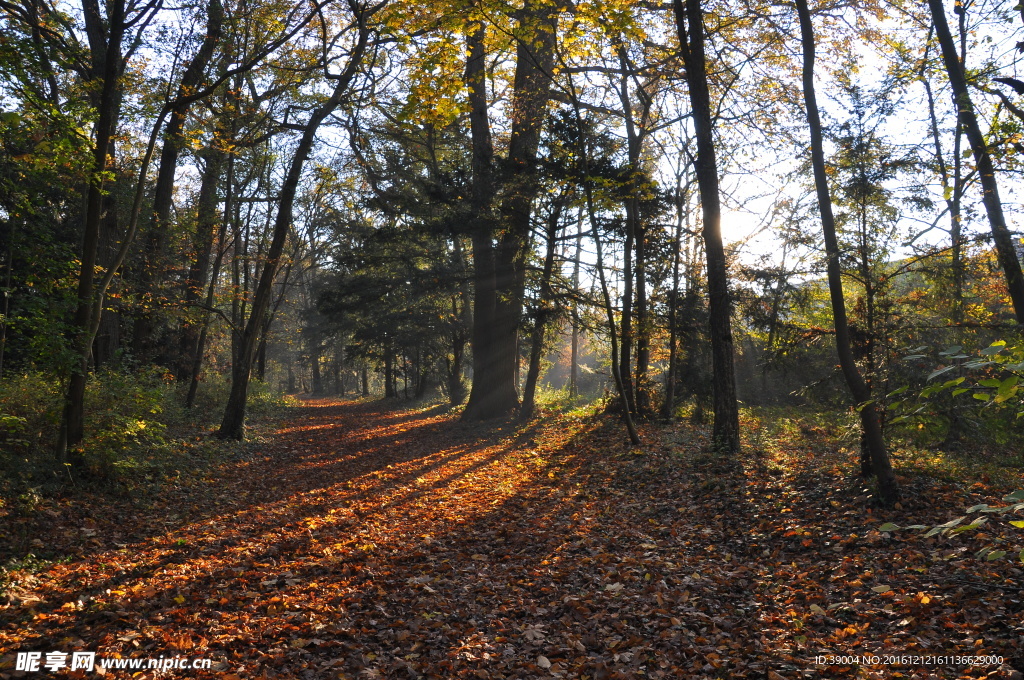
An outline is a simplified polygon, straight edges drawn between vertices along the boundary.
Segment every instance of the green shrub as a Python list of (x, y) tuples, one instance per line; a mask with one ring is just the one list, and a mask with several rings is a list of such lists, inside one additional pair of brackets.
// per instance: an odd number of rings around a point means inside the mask
[(893, 416), (889, 422), (893, 424), (907, 423), (925, 435), (945, 440), (968, 434), (1004, 446), (1021, 440), (1024, 430), (1024, 342), (1010, 345), (1000, 340), (976, 352), (967, 352), (960, 346), (950, 347), (931, 355), (926, 347), (919, 348), (906, 359), (913, 361), (926, 361), (937, 367), (925, 377), (925, 386), (918, 391), (907, 385), (890, 394)]
[[(201, 384), (194, 409), (187, 410), (182, 406), (188, 385), (175, 382), (162, 368), (152, 367), (131, 370), (103, 369), (90, 376), (86, 391), (85, 416), (86, 432), (80, 449), (85, 468), (76, 470), (61, 466), (54, 454), (63, 403), (64, 385), (43, 373), (8, 375), (0, 385), (0, 496), (10, 508), (25, 508), (25, 498), (52, 495), (58, 488), (71, 484), (92, 486), (105, 485), (117, 492), (156, 489), (165, 478), (176, 476), (178, 472), (231, 454), (237, 447), (201, 435), (217, 425), (229, 392), (229, 382), (221, 375)], [(251, 422), (274, 418), (288, 402), (263, 383), (252, 382), (248, 410)]]
[(121, 468), (134, 468), (133, 459), (141, 455), (149, 455), (167, 445), (166, 433), (168, 422), (180, 422), (172, 378), (156, 366), (130, 373), (116, 370), (104, 370), (97, 373), (87, 386), (85, 410), (87, 429), (82, 448), (88, 471), (97, 477), (110, 477)]

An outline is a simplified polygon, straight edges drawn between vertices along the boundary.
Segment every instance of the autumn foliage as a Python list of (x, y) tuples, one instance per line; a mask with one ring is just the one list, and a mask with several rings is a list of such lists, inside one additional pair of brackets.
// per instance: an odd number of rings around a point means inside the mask
[[(462, 423), (443, 409), (390, 411), (377, 404), (323, 400), (308, 400), (236, 459), (200, 474), (184, 473), (155, 498), (120, 504), (84, 495), (51, 503), (30, 517), (5, 515), (0, 530), (9, 537), (30, 528), (44, 552), (68, 556), (57, 563), (8, 572), (0, 618), (0, 677), (13, 677), (14, 651), (89, 650), (113, 657), (210, 657), (214, 667), (192, 677), (243, 678), (666, 678), (929, 677), (982, 677), (1023, 668), (1019, 564), (1004, 560), (978, 563), (971, 555), (972, 541), (1020, 540), (1019, 535), (948, 538), (880, 533), (881, 521), (934, 523), (958, 505), (997, 501), (1006, 487), (980, 482), (969, 487), (918, 476), (901, 478), (913, 501), (897, 510), (880, 512), (819, 431), (788, 441), (751, 440), (749, 457), (728, 466), (704, 453), (709, 433), (701, 428), (645, 426), (643, 450), (629, 448), (616, 421), (579, 412), (548, 413), (542, 424), (487, 429)], [(926, 663), (914, 660), (935, 656), (1002, 657), (1000, 663)], [(876, 655), (880, 663), (847, 663)]]

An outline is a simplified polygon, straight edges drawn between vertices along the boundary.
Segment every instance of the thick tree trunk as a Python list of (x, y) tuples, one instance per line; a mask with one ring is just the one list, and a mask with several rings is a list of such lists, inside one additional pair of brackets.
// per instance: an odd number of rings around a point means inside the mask
[(673, 0), (681, 50), (685, 57), (685, 68), (697, 144), (696, 175), (701, 198), (703, 221), (702, 234), (706, 252), (709, 299), (709, 322), (712, 350), (713, 381), (714, 447), (724, 453), (737, 453), (740, 449), (740, 434), (735, 379), (733, 338), (731, 328), (732, 307), (729, 293), (727, 264), (720, 229), (721, 214), (718, 171), (714, 142), (713, 120), (707, 76), (703, 15), (700, 0), (684, 0)]
[[(486, 267), (477, 277), (477, 297), (493, 297), (493, 305), (485, 299), (474, 306), (474, 381), (463, 418), (479, 420), (507, 416), (518, 407), (517, 377), (519, 364), (518, 337), (521, 321), (530, 230), (531, 207), (538, 188), (535, 173), (536, 155), (545, 118), (556, 43), (557, 13), (553, 6), (538, 6), (527, 0), (519, 23), (525, 37), (517, 42), (516, 69), (513, 85), (511, 126), (504, 199), (500, 211), (503, 228), (493, 249), (493, 292), (487, 290), (486, 252), (478, 261), (478, 250), (487, 250), (492, 242), (493, 227), (474, 229), (474, 267)], [(472, 130), (474, 149), (474, 199), (476, 203), (478, 159), (485, 161), (489, 150), (490, 134), (483, 124), (486, 120), (486, 98), (483, 86), (483, 33), (476, 30), (469, 40), (470, 57), (467, 62), (466, 77), (470, 92)], [(484, 215), (474, 209), (474, 215), (479, 221)], [(478, 339), (486, 339), (483, 345), (476, 344)], [(482, 181), (479, 189), (489, 188)], [(489, 330), (482, 330), (489, 321)]]
[(496, 298), (492, 203), (493, 187), (493, 144), (489, 127), (486, 79), (485, 24), (481, 21), (467, 37), (468, 55), (465, 72), (465, 80), (468, 90), (472, 147), (472, 194), (471, 198), (473, 270), (474, 284), (472, 343), (473, 389), (463, 417), (470, 419), (485, 419), (500, 408), (492, 404), (494, 397), (483, 387), (491, 382), (493, 373), (492, 356), (492, 339)]
[(972, 150), (983, 192), (983, 202), (988, 218), (996, 250), (997, 258), (1004, 273), (1016, 320), (1020, 324), (1024, 324), (1024, 277), (1011, 234), (1006, 223), (998, 190), (994, 167), (972, 103), (963, 66), (947, 22), (942, 0), (928, 0), (936, 33), (953, 94), (956, 107)]
[(895, 504), (899, 494), (897, 485), (883, 437), (880, 417), (869, 388), (860, 373), (853, 354), (844, 298), (840, 265), (840, 252), (825, 167), (822, 130), (814, 87), (814, 72), (815, 50), (813, 27), (806, 0), (797, 0), (796, 4), (799, 16), (803, 49), (803, 84), (806, 112), (811, 142), (812, 165), (827, 257), (827, 275), (834, 319), (837, 349), (841, 368), (860, 415), (865, 448), (869, 451), (873, 470), (878, 479), (880, 501), (887, 505)]
[[(92, 175), (87, 193), (76, 309), (73, 319), (71, 343), (76, 363), (71, 367), (56, 451), (59, 464), (69, 462), (68, 453), (77, 449), (84, 437), (84, 401), (87, 376), (92, 350), (91, 330), (96, 296), (95, 279), (104, 196), (103, 180), (108, 166), (108, 152), (116, 126), (120, 95), (120, 79), (123, 68), (122, 45), (125, 28), (125, 7), (122, 1), (116, 0), (108, 5), (107, 22), (102, 20), (97, 2), (86, 3), (85, 11), (96, 74), (100, 85), (92, 160)], [(72, 463), (82, 462), (76, 456)]]

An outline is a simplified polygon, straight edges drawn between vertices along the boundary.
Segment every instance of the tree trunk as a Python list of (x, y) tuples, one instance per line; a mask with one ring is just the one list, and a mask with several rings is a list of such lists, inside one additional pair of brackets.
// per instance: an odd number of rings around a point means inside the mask
[[(569, 399), (576, 399), (579, 395), (578, 381), (579, 345), (579, 328), (580, 322), (577, 301), (572, 300), (572, 318), (569, 391)], [(578, 295), (580, 282), (580, 262), (582, 243), (582, 226), (583, 216), (581, 211), (578, 218), (575, 245), (575, 251), (573, 263), (573, 270), (572, 287), (574, 296)]]
[[(160, 280), (168, 225), (173, 199), (174, 182), (178, 159), (185, 142), (181, 134), (189, 111), (194, 101), (190, 96), (201, 87), (208, 66), (221, 37), (224, 14), (220, 0), (210, 0), (207, 4), (206, 33), (200, 47), (189, 63), (183, 74), (177, 90), (176, 105), (172, 107), (165, 128), (153, 199), (152, 214), (144, 261), (140, 274), (140, 287), (143, 292), (153, 292), (156, 282)], [(155, 342), (153, 335), (155, 331), (154, 309), (143, 310), (135, 325), (135, 343), (141, 358), (151, 355)]]
[[(93, 58), (100, 84), (92, 159), (92, 173), (87, 194), (76, 309), (73, 319), (71, 344), (75, 358), (70, 371), (56, 453), (60, 465), (69, 462), (68, 454), (80, 445), (84, 437), (84, 401), (87, 376), (92, 350), (91, 328), (94, 322), (95, 272), (97, 261), (104, 194), (103, 178), (107, 172), (108, 152), (116, 126), (120, 95), (120, 79), (123, 68), (122, 45), (125, 28), (125, 7), (122, 0), (116, 0), (108, 4), (107, 22), (101, 19), (98, 3), (86, 3), (85, 12)], [(81, 463), (76, 454), (72, 463)]]
[[(199, 335), (208, 316), (207, 310), (196, 311), (196, 307), (205, 297), (206, 280), (210, 275), (210, 268), (219, 223), (223, 225), (218, 213), (219, 194), (218, 189), (223, 172), (226, 154), (221, 150), (212, 146), (202, 154), (206, 161), (199, 192), (196, 231), (194, 239), (195, 257), (190, 261), (182, 296), (188, 314), (197, 316), (200, 322), (186, 321), (182, 330), (179, 354), (181, 358), (178, 372), (180, 380), (190, 376), (190, 369)], [(220, 257), (218, 252), (218, 266)]]
[(485, 419), (498, 408), (491, 404), (492, 396), (483, 387), (492, 381), (493, 367), (491, 362), (496, 294), (493, 234), (492, 197), (494, 192), (493, 179), (493, 144), (489, 127), (486, 79), (485, 24), (481, 21), (467, 37), (468, 56), (466, 64), (465, 77), (470, 105), (470, 118), (472, 149), (472, 194), (471, 198), (474, 293), (473, 306), (472, 350), (473, 379), (471, 396), (464, 413), (466, 419)]
[[(964, 239), (962, 233), (963, 162), (961, 151), (963, 132), (963, 123), (961, 117), (957, 117), (954, 132), (951, 160), (953, 167), (951, 176), (944, 155), (932, 89), (926, 71), (928, 59), (928, 46), (926, 45), (925, 57), (922, 61), (921, 79), (926, 91), (929, 113), (930, 128), (944, 197), (950, 220), (951, 264), (953, 283), (950, 317), (957, 329), (957, 335), (961, 333), (960, 325), (964, 323), (964, 289), (966, 274), (963, 258)], [(966, 40), (965, 13), (959, 13), (961, 54), (963, 54)], [(928, 43), (932, 36), (929, 32)]]
[[(604, 270), (602, 248), (598, 226), (597, 215), (593, 199), (593, 192), (588, 180), (585, 190), (592, 235), (595, 243), (597, 256), (596, 263), (610, 335), (611, 347), (611, 368), (613, 380), (621, 398), (625, 401), (625, 386), (622, 379), (622, 368), (619, 364), (616, 327), (611, 298)], [(622, 408), (621, 411), (630, 442), (634, 446), (639, 446), (641, 443), (630, 408)]]
[(650, 360), (650, 339), (651, 329), (647, 288), (647, 258), (646, 227), (639, 225), (635, 242), (636, 260), (635, 270), (636, 288), (636, 328), (635, 332), (636, 346), (636, 373), (634, 388), (637, 414), (641, 417), (648, 417), (651, 413), (651, 392), (648, 375)]
[(318, 334), (310, 339), (309, 348), (309, 357), (311, 373), (311, 378), (312, 394), (315, 396), (322, 396), (323, 392), (323, 384), (320, 363), (320, 342)]
[(532, 417), (535, 405), (535, 396), (543, 355), (545, 331), (553, 310), (549, 308), (552, 303), (551, 277), (553, 273), (559, 223), (563, 207), (559, 204), (553, 210), (548, 222), (546, 232), (546, 249), (540, 284), (540, 292), (536, 317), (531, 340), (531, 348), (522, 406), (520, 410), (520, 419), (525, 421)]
[[(620, 104), (622, 108), (627, 145), (628, 194), (624, 204), (626, 219), (626, 234), (623, 252), (623, 301), (621, 318), (622, 330), (622, 344), (620, 364), (629, 407), (635, 415), (648, 414), (650, 409), (650, 397), (646, 375), (649, 362), (649, 337), (646, 283), (646, 230), (641, 222), (640, 205), (640, 194), (643, 190), (642, 155), (651, 102), (638, 87), (639, 105), (634, 105), (628, 84), (637, 74), (626, 54), (625, 48), (618, 46), (616, 50), (621, 71), (618, 89)], [(632, 369), (634, 349), (636, 361), (635, 379)], [(635, 109), (639, 109), (639, 121), (635, 117)]]
[(620, 316), (619, 364), (623, 389), (623, 408), (627, 409), (631, 414), (636, 415), (635, 391), (632, 374), (633, 318), (634, 279), (633, 274), (633, 248), (635, 236), (635, 211), (636, 203), (632, 197), (625, 201), (626, 225), (623, 247), (622, 276), (622, 292)]
[[(458, 320), (451, 337), (452, 348), (451, 361), (448, 371), (447, 383), (449, 403), (453, 406), (461, 404), (466, 396), (463, 372), (466, 348), (473, 327), (472, 298), (469, 281), (463, 276), (459, 285), (459, 293), (452, 298), (453, 314)], [(455, 270), (461, 273), (467, 270), (461, 237), (456, 235), (453, 239), (453, 255)]]
[(709, 325), (712, 349), (713, 383), (713, 436), (715, 448), (724, 453), (737, 453), (740, 449), (740, 433), (733, 358), (734, 352), (731, 324), (732, 307), (728, 287), (728, 271), (720, 229), (721, 213), (717, 164), (714, 143), (713, 121), (707, 75), (702, 7), (699, 0), (684, 0), (673, 0), (674, 9), (681, 50), (685, 58), (685, 68), (697, 145), (696, 172), (702, 207), (703, 224), (702, 233), (706, 252), (709, 301)]
[(946, 19), (942, 0), (928, 0), (937, 37), (939, 42), (954, 98), (954, 102), (973, 153), (983, 191), (983, 201), (992, 233), (998, 260), (1003, 270), (1017, 323), (1024, 324), (1024, 275), (1003, 213), (994, 167), (971, 100), (965, 73)]
[(806, 0), (797, 0), (796, 4), (799, 16), (803, 51), (803, 84), (806, 113), (811, 141), (812, 165), (827, 257), (827, 275), (834, 319), (837, 349), (841, 368), (860, 415), (865, 446), (870, 453), (873, 469), (878, 478), (880, 502), (889, 506), (897, 501), (899, 493), (882, 433), (880, 417), (876, 405), (871, 399), (870, 391), (859, 371), (853, 354), (843, 292), (839, 247), (825, 167), (822, 130), (814, 88), (814, 72), (815, 50), (813, 27)]
[(385, 340), (384, 347), (384, 371), (385, 393), (385, 398), (393, 398), (397, 397), (394, 378), (394, 370), (393, 351), (390, 340)]
[(669, 354), (665, 382), (664, 395), (661, 410), (661, 417), (668, 421), (673, 420), (675, 408), (675, 392), (677, 353), (677, 309), (680, 290), (680, 268), (683, 226), (685, 220), (683, 205), (684, 197), (681, 187), (677, 186), (676, 207), (676, 228), (673, 243), (672, 288), (669, 306), (668, 324), (669, 328)]
[[(493, 298), (493, 305), (487, 299), (474, 307), (474, 381), (463, 418), (481, 420), (509, 415), (518, 405), (517, 380), (519, 362), (518, 337), (521, 321), (530, 230), (531, 207), (539, 187), (535, 175), (536, 156), (550, 95), (549, 90), (556, 44), (557, 14), (556, 8), (527, 0), (519, 24), (526, 37), (517, 41), (515, 74), (513, 84), (511, 125), (504, 201), (501, 207), (502, 229), (496, 245), (489, 250), (493, 253), (493, 292), (486, 289), (488, 273), (478, 274), (477, 299), (484, 295)], [(483, 33), (478, 30), (469, 38), (470, 57), (467, 63), (466, 78), (470, 91), (472, 129), (474, 149), (474, 203), (478, 200), (476, 191), (488, 188), (489, 182), (477, 184), (478, 157), (482, 162), (488, 158), (490, 135), (483, 124), (486, 120), (486, 99), (484, 90)], [(474, 256), (476, 268), (490, 264), (477, 259), (478, 243), (486, 249), (492, 242), (493, 227), (474, 229)], [(476, 331), (489, 322), (489, 331)], [(485, 341), (482, 346), (475, 343), (479, 335)], [(482, 215), (474, 209), (474, 216), (479, 220)], [(478, 366), (485, 372), (477, 374)]]
[[(227, 160), (224, 206), (216, 243), (217, 251), (209, 273), (209, 281), (206, 285), (206, 293), (198, 337), (192, 350), (191, 364), (189, 369), (190, 385), (186, 400), (186, 407), (191, 409), (194, 405), (201, 374), (206, 342), (211, 316), (210, 311), (215, 299), (216, 286), (226, 249), (227, 227), (231, 219), (234, 177), (234, 156)], [(204, 204), (201, 190), (199, 229), (204, 229), (203, 220), (210, 220), (209, 230), (212, 235), (213, 222), (216, 218), (215, 211), (215, 202), (212, 197)], [(289, 377), (293, 387), (294, 380), (289, 371)], [(201, 278), (205, 283), (206, 277), (205, 273)], [(207, 173), (213, 169), (208, 166)], [(231, 328), (233, 338), (235, 329)], [(209, 215), (204, 210), (212, 211)], [(195, 281), (200, 278), (197, 273)], [(204, 175), (204, 185), (207, 179)]]
[(249, 317), (241, 334), (237, 360), (233, 363), (231, 390), (218, 436), (222, 438), (243, 439), (248, 386), (256, 347), (270, 301), (274, 282), (293, 217), (293, 208), (298, 185), (304, 165), (312, 149), (316, 134), (321, 124), (340, 104), (357, 72), (369, 38), (369, 30), (366, 24), (367, 16), (361, 15), (355, 18), (358, 22), (358, 38), (345, 70), (338, 76), (332, 94), (325, 103), (313, 111), (305, 125), (287, 174), (279, 193), (279, 204), (271, 242), (253, 300)]

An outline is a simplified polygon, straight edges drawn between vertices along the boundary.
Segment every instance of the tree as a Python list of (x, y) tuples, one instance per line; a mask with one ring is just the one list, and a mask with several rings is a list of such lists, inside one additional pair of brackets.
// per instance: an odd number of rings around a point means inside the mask
[(470, 420), (485, 420), (507, 415), (518, 407), (518, 338), (523, 309), (526, 261), (531, 227), (531, 207), (538, 188), (535, 170), (538, 148), (545, 119), (557, 40), (557, 8), (550, 4), (527, 0), (516, 28), (516, 69), (513, 83), (511, 121), (507, 155), (501, 175), (501, 203), (493, 207), (488, 196), (492, 193), (494, 175), (491, 160), (494, 156), (487, 116), (487, 102), (484, 90), (484, 36), (482, 23), (470, 31), (466, 79), (470, 95), (473, 151), (473, 251), (475, 279), (473, 354), (474, 377), (470, 395), (463, 417)]
[(69, 376), (64, 409), (57, 445), (58, 461), (66, 462), (69, 449), (74, 451), (84, 437), (84, 399), (93, 339), (98, 328), (105, 290), (123, 257), (115, 259), (101, 280), (96, 279), (101, 229), (109, 169), (109, 157), (119, 115), (123, 87), (122, 78), (129, 58), (138, 46), (138, 40), (161, 6), (160, 0), (151, 1), (140, 8), (128, 5), (122, 0), (116, 0), (106, 5), (106, 14), (102, 13), (97, 0), (84, 0), (83, 16), (90, 45), (91, 67), (89, 73), (99, 94), (96, 98), (96, 117), (92, 155), (93, 165), (87, 193), (77, 292), (77, 303), (72, 325), (71, 345), (76, 359)]
[[(333, 35), (330, 44), (323, 45), (325, 52), (319, 66), (324, 69), (326, 81), (334, 83), (330, 95), (313, 109), (305, 123), (300, 125), (301, 135), (281, 188), (271, 242), (266, 254), (264, 266), (254, 295), (248, 318), (239, 338), (239, 350), (232, 368), (231, 390), (218, 434), (221, 438), (242, 439), (244, 435), (245, 413), (250, 376), (272, 291), (293, 217), (292, 211), (302, 172), (320, 126), (351, 94), (350, 90), (363, 65), (363, 59), (375, 30), (371, 22), (374, 15), (385, 7), (383, 3), (371, 6), (354, 4), (350, 6), (352, 16), (349, 24)], [(345, 35), (352, 35), (344, 69), (334, 74), (330, 69), (337, 57), (327, 51), (333, 45), (337, 45)], [(330, 29), (322, 18), (324, 24), (320, 27), (325, 31)]]
[(713, 382), (714, 446), (723, 453), (737, 453), (740, 449), (739, 415), (736, 394), (733, 339), (731, 325), (732, 304), (730, 299), (727, 265), (721, 235), (721, 207), (710, 93), (708, 85), (703, 16), (700, 0), (674, 0), (673, 6), (692, 110), (697, 149), (696, 160), (696, 177), (700, 193), (703, 222), (702, 228), (707, 264), (710, 333), (712, 344)]
[[(982, 199), (988, 219), (999, 262), (1004, 274), (1015, 315), (1018, 324), (1024, 324), (1024, 274), (1005, 219), (993, 163), (971, 99), (963, 64), (948, 25), (942, 0), (928, 0), (936, 35), (938, 39), (958, 116), (971, 147), (983, 192)], [(965, 12), (964, 8), (958, 6), (958, 12)]]
[[(223, 36), (224, 10), (220, 0), (209, 0), (206, 7), (205, 35), (197, 51), (190, 59), (179, 80), (177, 94), (171, 104), (167, 122), (165, 126), (153, 197), (152, 214), (150, 222), (144, 262), (141, 271), (141, 287), (146, 290), (152, 290), (161, 262), (167, 239), (168, 224), (173, 200), (174, 180), (178, 165), (178, 159), (185, 142), (182, 133), (188, 113), (196, 101), (190, 95), (201, 89), (207, 76), (207, 69)], [(146, 308), (136, 322), (134, 342), (141, 356), (149, 355), (153, 343), (154, 323), (152, 310)]]
[(825, 164), (823, 135), (814, 86), (815, 41), (813, 26), (807, 0), (796, 0), (801, 32), (803, 63), (802, 75), (804, 102), (811, 143), (812, 166), (827, 259), (827, 275), (836, 336), (836, 344), (841, 368), (860, 415), (865, 447), (869, 452), (873, 471), (878, 480), (880, 500), (888, 506), (897, 502), (899, 492), (883, 437), (878, 405), (871, 398), (870, 389), (858, 369), (853, 352), (843, 290), (840, 259), (841, 255)]

